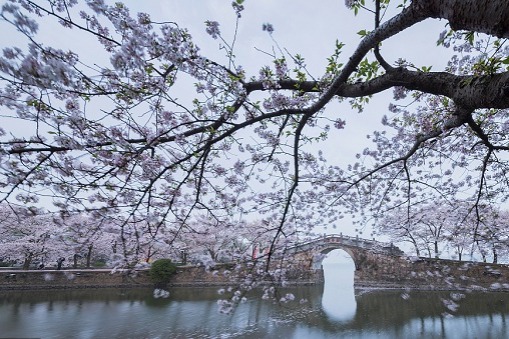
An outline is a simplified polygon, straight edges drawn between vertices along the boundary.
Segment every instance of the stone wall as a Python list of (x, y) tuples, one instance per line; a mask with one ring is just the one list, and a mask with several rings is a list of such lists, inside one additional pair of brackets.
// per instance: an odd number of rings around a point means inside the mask
[(141, 286), (145, 286), (151, 281), (149, 281), (147, 272), (142, 271), (138, 271), (135, 276), (130, 276), (120, 273), (111, 273), (111, 270), (102, 270), (39, 270), (35, 271), (13, 270), (4, 270), (0, 271), (0, 289), (30, 289), (53, 288), (77, 288), (92, 287)]
[(401, 256), (389, 256), (372, 253), (366, 253), (355, 274), (355, 279), (354, 283), (356, 287), (387, 288), (431, 289), (440, 290), (490, 290), (509, 291), (509, 266), (506, 265), (438, 259), (422, 258), (409, 258)]
[[(114, 272), (110, 269), (83, 269), (75, 270), (71, 269), (57, 270), (16, 270), (0, 269), (0, 290), (13, 289), (54, 289), (77, 288), (124, 287), (152, 287), (156, 285), (149, 279), (148, 270), (138, 270), (130, 274), (123, 272)], [(187, 266), (178, 266), (176, 274), (170, 279), (169, 286), (221, 286), (234, 285), (238, 282), (232, 276), (232, 272), (226, 264), (210, 270), (203, 267)], [(323, 282), (323, 272), (298, 269), (288, 271), (287, 282), (291, 285), (309, 285)], [(240, 276), (250, 272), (236, 272)]]
[[(2, 269), (0, 272), (0, 289), (31, 289), (86, 288), (111, 287), (145, 287), (154, 286), (148, 275), (148, 270), (138, 270), (130, 274), (126, 274), (126, 272), (114, 272), (110, 269), (84, 269), (74, 270), (70, 269), (62, 270), (10, 270)], [(231, 283), (227, 272), (224, 268), (220, 268), (213, 273), (201, 267), (182, 266), (177, 268), (177, 272), (172, 278), (169, 285), (178, 286), (193, 286), (216, 285), (223, 285)]]
[[(452, 290), (490, 290), (509, 291), (509, 266), (483, 263), (463, 262), (450, 260), (419, 258), (414, 259), (401, 256), (389, 256), (385, 254), (365, 252), (360, 255), (356, 255), (356, 267), (354, 284), (356, 288), (380, 288)], [(148, 270), (139, 270), (131, 274), (120, 272), (112, 273), (111, 269), (49, 270), (33, 270), (29, 271), (1, 269), (0, 274), (0, 289), (39, 289), (62, 288), (133, 287), (150, 287), (154, 286), (148, 275)], [(179, 266), (176, 273), (170, 281), (169, 286), (216, 286), (234, 285), (236, 282), (227, 266), (218, 267), (212, 271), (202, 267), (186, 266)], [(303, 256), (305, 260), (287, 270), (286, 281), (288, 285), (310, 285), (323, 283), (323, 270), (309, 267), (311, 259)]]

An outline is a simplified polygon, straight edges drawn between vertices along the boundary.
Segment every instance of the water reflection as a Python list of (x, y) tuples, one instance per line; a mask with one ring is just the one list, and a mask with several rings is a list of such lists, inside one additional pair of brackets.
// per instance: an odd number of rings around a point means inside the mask
[[(88, 290), (0, 292), (0, 337), (83, 338), (304, 338), (482, 338), (509, 338), (507, 319), (509, 315), (509, 293), (471, 293), (459, 301), (460, 307), (452, 316), (447, 314), (442, 300), (450, 297), (450, 292), (411, 292), (408, 299), (403, 299), (401, 291), (383, 291), (355, 294), (347, 292), (349, 286), (339, 289), (333, 277), (326, 277), (327, 284), (323, 287), (298, 287), (287, 291), (295, 294), (298, 300), (302, 298), (309, 299), (306, 304), (278, 304), (262, 300), (254, 295), (232, 315), (226, 316), (218, 313), (216, 288), (174, 288), (169, 299), (154, 299), (151, 289), (130, 290)], [(346, 279), (345, 275), (338, 274), (337, 279)]]
[(352, 259), (344, 251), (336, 250), (328, 254), (330, 255), (323, 261), (324, 276), (325, 280), (322, 301), (322, 308), (326, 315), (335, 321), (346, 322), (352, 320), (355, 316), (357, 307), (353, 285), (354, 281), (354, 264)]

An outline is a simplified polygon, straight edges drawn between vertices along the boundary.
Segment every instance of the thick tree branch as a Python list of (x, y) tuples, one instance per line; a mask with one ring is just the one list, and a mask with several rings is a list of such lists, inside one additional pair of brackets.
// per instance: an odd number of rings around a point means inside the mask
[(450, 25), (453, 30), (464, 30), (484, 33), (501, 38), (509, 38), (509, 2), (505, 1), (481, 0), (413, 0), (410, 6), (415, 8), (422, 13), (427, 15), (431, 18), (438, 18), (448, 20)]
[[(478, 76), (472, 75), (462, 76), (444, 72), (429, 72), (413, 71), (400, 67), (393, 70), (369, 81), (354, 84), (346, 83), (337, 86), (336, 96), (352, 98), (372, 95), (397, 86), (404, 87), (409, 90), (415, 90), (430, 94), (446, 96), (453, 100), (458, 105), (471, 108), (509, 108), (509, 72)], [(288, 79), (277, 82), (281, 89), (292, 90), (298, 89), (307, 92), (319, 92), (325, 85), (315, 81), (308, 81), (302, 82), (295, 80)], [(265, 90), (261, 81), (246, 83), (246, 89), (248, 93), (255, 91), (261, 91)]]

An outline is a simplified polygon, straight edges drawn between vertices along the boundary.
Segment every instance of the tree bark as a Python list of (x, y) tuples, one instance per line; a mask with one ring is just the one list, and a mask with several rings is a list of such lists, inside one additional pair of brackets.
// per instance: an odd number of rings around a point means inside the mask
[(33, 253), (29, 253), (27, 256), (26, 254), (23, 265), (23, 270), (28, 270), (32, 261), (33, 257)]
[(431, 18), (447, 19), (452, 30), (464, 30), (484, 33), (501, 38), (509, 38), (509, 1), (505, 0), (414, 0), (409, 7), (416, 7), (417, 10), (427, 14)]
[(93, 245), (89, 245), (88, 248), (86, 258), (86, 267), (89, 268), (90, 268), (91, 264), (91, 257), (92, 253)]

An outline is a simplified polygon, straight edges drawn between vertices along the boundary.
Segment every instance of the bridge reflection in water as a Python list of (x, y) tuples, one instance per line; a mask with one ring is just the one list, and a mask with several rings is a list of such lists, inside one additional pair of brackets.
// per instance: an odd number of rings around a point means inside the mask
[(355, 265), (349, 254), (342, 250), (333, 250), (327, 254), (327, 257), (322, 261), (322, 265), (324, 273), (324, 289), (322, 299), (322, 309), (332, 321), (347, 322), (351, 320), (355, 317), (357, 306), (354, 291), (354, 275)]
[[(172, 288), (168, 299), (154, 298), (152, 289), (49, 290), (44, 292), (38, 291), (0, 291), (0, 337), (34, 337), (62, 339), (73, 338), (283, 338), (374, 338), (378, 339), (413, 338), (509, 338), (509, 294), (503, 293), (471, 292), (459, 301), (460, 306), (454, 314), (443, 315), (447, 309), (442, 302), (446, 298), (450, 298), (450, 292), (424, 291), (409, 292), (409, 298), (402, 298), (402, 291), (375, 291), (358, 295), (355, 316), (350, 319), (338, 320), (320, 306), (324, 303), (322, 286), (300, 286), (286, 289), (299, 299), (306, 298), (306, 303), (281, 304), (255, 297), (240, 305), (237, 311), (231, 315), (219, 314), (217, 304), (217, 288)], [(334, 295), (333, 299), (339, 304), (341, 295)]]

